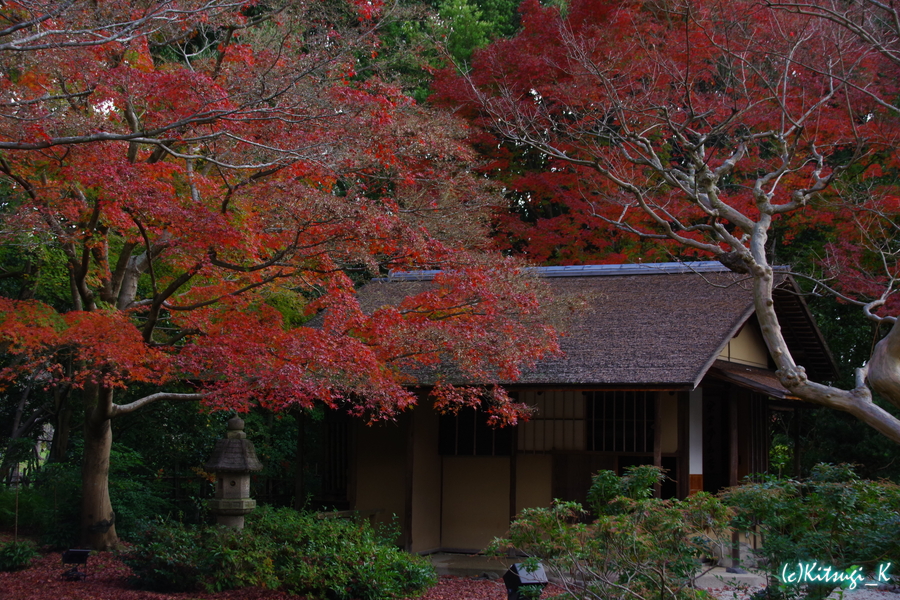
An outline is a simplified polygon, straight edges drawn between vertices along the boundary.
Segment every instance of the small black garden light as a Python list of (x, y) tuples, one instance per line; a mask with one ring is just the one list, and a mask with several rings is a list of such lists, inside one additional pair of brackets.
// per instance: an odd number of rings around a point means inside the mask
[[(91, 551), (88, 549), (69, 549), (62, 553), (62, 563), (65, 565), (76, 565), (63, 573), (63, 578), (69, 581), (83, 581), (87, 576), (87, 561)], [(85, 571), (80, 571), (77, 565), (84, 565)]]
[[(534, 570), (528, 570), (528, 565), (521, 563), (514, 563), (503, 576), (504, 581), (508, 595), (508, 600), (529, 600), (539, 598), (548, 582), (548, 580), (543, 567), (539, 562)], [(528, 590), (535, 590), (531, 594)]]

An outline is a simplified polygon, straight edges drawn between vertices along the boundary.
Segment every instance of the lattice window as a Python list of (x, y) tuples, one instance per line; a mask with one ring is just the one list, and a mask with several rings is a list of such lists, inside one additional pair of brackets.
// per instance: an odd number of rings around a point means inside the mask
[(603, 392), (584, 392), (586, 407), (588, 451), (643, 453), (652, 453), (654, 449), (654, 425), (656, 406), (656, 394), (652, 392), (613, 391)]
[(547, 390), (543, 391), (527, 391), (520, 394), (521, 401), (538, 409), (532, 419), (518, 427), (518, 450), (526, 452), (567, 451), (582, 451), (586, 449), (585, 438), (585, 401), (582, 392), (575, 390)]
[(510, 456), (512, 448), (512, 427), (500, 428), (493, 428), (487, 424), (488, 416), (485, 412), (470, 408), (464, 408), (456, 415), (441, 415), (439, 422), (439, 454), (447, 456)]

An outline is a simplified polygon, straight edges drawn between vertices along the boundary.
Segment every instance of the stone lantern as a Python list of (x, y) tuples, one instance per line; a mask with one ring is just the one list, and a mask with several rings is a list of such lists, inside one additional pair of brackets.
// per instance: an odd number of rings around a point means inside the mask
[(256, 456), (253, 444), (243, 431), (244, 421), (237, 416), (228, 421), (227, 437), (217, 441), (212, 456), (205, 466), (206, 471), (216, 473), (216, 487), (214, 499), (208, 501), (209, 510), (215, 514), (219, 524), (239, 529), (243, 528), (245, 515), (251, 512), (256, 506), (256, 500), (249, 498), (250, 473), (260, 471), (263, 467)]

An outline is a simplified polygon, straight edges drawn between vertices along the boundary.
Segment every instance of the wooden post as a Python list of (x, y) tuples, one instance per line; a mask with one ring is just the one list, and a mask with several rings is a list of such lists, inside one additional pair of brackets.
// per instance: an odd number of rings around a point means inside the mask
[(306, 495), (304, 466), (305, 460), (305, 411), (301, 409), (296, 409), (294, 413), (298, 431), (297, 442), (295, 452), (295, 476), (294, 487), (295, 495), (294, 508), (297, 510), (302, 510), (306, 503)]
[(517, 448), (518, 432), (517, 428), (512, 428), (512, 435), (510, 453), (509, 502), (509, 519), (510, 523), (514, 520), (517, 514)]
[(688, 496), (690, 491), (690, 474), (689, 420), (690, 404), (688, 392), (676, 392), (678, 400), (678, 420), (677, 459), (678, 482), (677, 483), (677, 494), (679, 498), (684, 498)]
[(416, 412), (414, 409), (407, 417), (407, 451), (406, 462), (404, 510), (403, 521), (403, 527), (404, 549), (408, 552), (412, 552), (413, 538), (413, 492), (415, 459), (415, 428)]
[[(662, 392), (657, 392), (654, 396), (654, 432), (653, 449), (654, 453), (653, 464), (657, 467), (662, 467), (661, 438), (662, 433), (661, 404), (661, 399), (658, 395)], [(661, 498), (661, 484), (658, 483), (654, 485), (654, 497)]]
[[(734, 396), (734, 390), (730, 385), (727, 389), (729, 399), (729, 430), (730, 454), (729, 485), (733, 487), (738, 484), (739, 451), (738, 427), (739, 421), (738, 408), (738, 399)], [(738, 567), (740, 563), (739, 534), (737, 531), (732, 531), (732, 542), (731, 555), (733, 567)]]
[(729, 486), (734, 486), (738, 485), (739, 448), (738, 429), (738, 405), (737, 398), (731, 395), (731, 391), (729, 388), (729, 445), (730, 447)]
[(14, 543), (18, 545), (18, 525), (19, 503), (19, 494), (20, 480), (21, 479), (17, 478), (15, 490), (15, 500), (14, 523)]
[(801, 465), (800, 429), (800, 421), (802, 417), (803, 410), (799, 408), (794, 408), (793, 411), (792, 427), (793, 449), (793, 475), (798, 478), (800, 477)]

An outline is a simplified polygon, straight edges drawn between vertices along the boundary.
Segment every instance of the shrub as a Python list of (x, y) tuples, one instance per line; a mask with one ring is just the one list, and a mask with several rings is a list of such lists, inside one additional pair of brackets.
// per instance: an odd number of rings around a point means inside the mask
[(52, 463), (42, 467), (37, 473), (34, 486), (15, 489), (0, 490), (0, 528), (11, 529), (17, 520), (19, 530), (40, 538), (41, 543), (56, 548), (70, 547), (77, 536), (78, 526), (78, 513), (80, 502), (80, 475), (76, 469), (66, 464)]
[(410, 597), (421, 593), (436, 582), (434, 571), (427, 559), (410, 555), (388, 544), (368, 523), (339, 519), (318, 519), (314, 513), (261, 507), (249, 516), (242, 532), (220, 527), (189, 528), (179, 524), (160, 522), (147, 527), (136, 539), (135, 548), (125, 556), (125, 563), (132, 568), (137, 586), (160, 591), (193, 591), (201, 588), (212, 591), (252, 586), (282, 590), (311, 598), (369, 600)]
[(17, 490), (13, 487), (6, 489), (0, 489), (0, 528), (11, 530), (16, 522), (21, 530), (31, 534), (39, 532), (42, 516), (47, 509), (45, 497), (36, 490), (29, 487), (22, 487)]
[[(39, 536), (41, 544), (57, 549), (71, 548), (78, 538), (81, 498), (81, 466), (77, 461), (47, 463), (36, 472), (33, 487), (23, 487), (18, 492), (18, 527), (30, 535)], [(116, 510), (116, 530), (121, 537), (128, 539), (137, 533), (144, 522), (171, 511), (173, 505), (165, 499), (165, 491), (153, 472), (148, 469), (141, 454), (119, 444), (112, 449), (109, 488), (112, 503)], [(0, 528), (11, 529), (15, 518), (15, 489), (0, 490)]]
[(78, 538), (81, 498), (81, 471), (80, 464), (73, 462), (55, 462), (44, 465), (37, 473), (33, 493), (42, 499), (43, 508), (32, 522), (40, 537), (41, 543), (56, 549), (66, 549), (72, 547)]
[(118, 443), (111, 450), (109, 482), (109, 492), (112, 504), (115, 509), (115, 524), (117, 534), (125, 539), (129, 539), (141, 529), (143, 523), (154, 519), (158, 515), (167, 514), (173, 510), (173, 506), (166, 497), (166, 491), (160, 482), (146, 464), (145, 459), (140, 453)]
[(0, 544), (0, 571), (12, 571), (26, 568), (34, 558), (39, 555), (32, 543), (27, 541), (20, 542), (8, 542), (4, 544)]
[[(813, 468), (808, 479), (798, 480), (786, 478), (768, 477), (757, 483), (749, 482), (722, 493), (723, 501), (735, 509), (734, 529), (762, 534), (763, 544), (756, 552), (764, 557), (767, 574), (780, 577), (781, 566), (815, 561), (842, 570), (858, 565), (869, 571), (875, 571), (878, 564), (896, 559), (900, 554), (900, 486), (890, 482), (860, 480), (851, 466), (820, 464)], [(811, 597), (826, 596), (835, 585), (808, 586), (804, 592)], [(800, 593), (797, 588), (781, 592)]]
[(629, 597), (639, 600), (680, 600), (703, 595), (692, 587), (700, 557), (707, 553), (710, 536), (717, 537), (727, 523), (728, 511), (715, 497), (701, 492), (683, 501), (652, 499), (653, 485), (662, 480), (662, 469), (650, 466), (630, 468), (622, 478), (609, 471), (601, 471), (594, 477), (588, 498), (597, 520), (584, 524), (584, 510), (578, 503), (555, 501), (551, 508), (525, 509), (511, 526), (509, 538), (494, 541), (489, 549), (497, 554), (513, 548), (531, 557), (526, 563), (540, 562), (562, 582), (568, 598), (600, 599)]
[(139, 587), (164, 592), (194, 591), (200, 587), (205, 569), (201, 559), (203, 550), (197, 530), (185, 526), (176, 522), (160, 522), (149, 525), (134, 538), (133, 548), (124, 557), (125, 564), (131, 567), (134, 576), (132, 582)]

